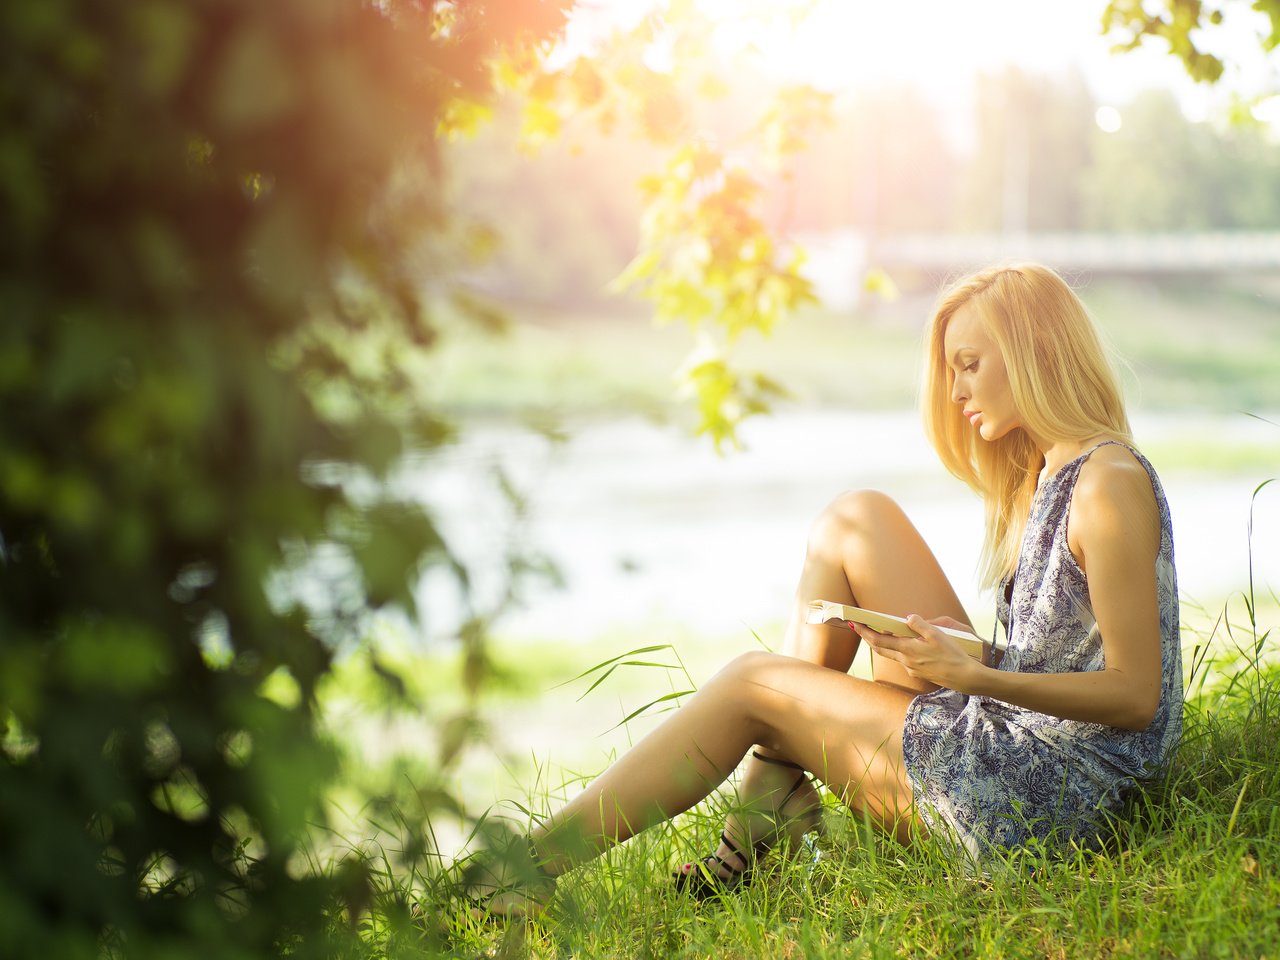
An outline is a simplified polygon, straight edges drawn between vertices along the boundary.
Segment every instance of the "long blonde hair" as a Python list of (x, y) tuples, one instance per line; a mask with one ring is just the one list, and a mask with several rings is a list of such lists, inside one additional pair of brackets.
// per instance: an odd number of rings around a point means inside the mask
[(944, 292), (926, 332), (924, 375), (921, 403), (925, 432), (946, 468), (985, 498), (986, 532), (981, 563), (983, 585), (993, 586), (1014, 573), (1027, 518), (1044, 458), (1025, 430), (1015, 429), (994, 442), (982, 441), (951, 397), (954, 373), (945, 361), (944, 338), (949, 319), (963, 306), (972, 306), (1001, 352), (1006, 367), (1013, 401), (1025, 425), (1036, 434), (1054, 442), (1084, 440), (1102, 433), (1128, 440), (1131, 435), (1118, 378), (1097, 330), (1082, 302), (1058, 274), (1039, 264), (1017, 263), (991, 267), (957, 282)]

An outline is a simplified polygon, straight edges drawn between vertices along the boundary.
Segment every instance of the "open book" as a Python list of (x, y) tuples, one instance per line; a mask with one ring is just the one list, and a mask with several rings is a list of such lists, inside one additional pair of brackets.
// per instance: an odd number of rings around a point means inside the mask
[[(832, 601), (814, 600), (808, 604), (807, 622), (813, 624), (854, 622), (863, 624), (879, 632), (902, 637), (919, 636), (907, 624), (905, 619), (881, 612), (869, 610)], [(958, 642), (968, 655), (984, 663), (988, 662), (987, 651), (993, 645), (972, 633), (953, 628), (937, 627), (940, 631)], [(1003, 655), (1005, 642), (997, 642), (994, 646), (998, 654)]]

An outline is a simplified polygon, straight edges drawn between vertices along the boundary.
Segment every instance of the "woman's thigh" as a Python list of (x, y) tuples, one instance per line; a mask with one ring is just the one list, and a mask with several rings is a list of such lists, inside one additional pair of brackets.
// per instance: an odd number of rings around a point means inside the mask
[(867, 813), (887, 830), (901, 833), (914, 820), (912, 792), (903, 761), (903, 729), (907, 708), (915, 694), (883, 683), (866, 681), (795, 658), (763, 653), (750, 653), (736, 659), (724, 672), (738, 681), (732, 688), (743, 698), (748, 724), (756, 728), (758, 744), (796, 761), (821, 779), (857, 811)]
[[(832, 633), (843, 628), (817, 626), (807, 630), (801, 624), (808, 601), (815, 599), (836, 600), (901, 616), (913, 613), (929, 618), (948, 616), (967, 623), (969, 619), (955, 591), (926, 541), (899, 505), (891, 497), (877, 491), (855, 491), (841, 495), (824, 510), (811, 530), (805, 567), (802, 572), (786, 652), (821, 664), (831, 659), (822, 652), (834, 642), (847, 643), (847, 636)], [(900, 665), (873, 655), (873, 670), (876, 680), (919, 692), (934, 688), (908, 676)]]

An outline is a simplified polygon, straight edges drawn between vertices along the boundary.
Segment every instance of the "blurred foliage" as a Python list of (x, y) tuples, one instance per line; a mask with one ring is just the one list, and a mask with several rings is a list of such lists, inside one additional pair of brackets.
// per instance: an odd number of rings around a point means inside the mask
[[(737, 17), (748, 20), (770, 12), (750, 9), (721, 11), (714, 20), (692, 0), (667, 0), (628, 30), (618, 30), (591, 53), (553, 72), (510, 79), (527, 97), (522, 136), (530, 146), (560, 134), (568, 123), (587, 116), (605, 131), (629, 123), (635, 138), (668, 152), (664, 168), (640, 179), (643, 208), (638, 252), (612, 285), (613, 290), (635, 288), (653, 302), (659, 322), (684, 321), (700, 335), (677, 375), (678, 386), (693, 399), (698, 415), (697, 432), (708, 434), (717, 448), (737, 442), (736, 428), (746, 417), (767, 412), (782, 389), (761, 372), (736, 370), (728, 358), (731, 347), (748, 330), (766, 335), (797, 307), (815, 301), (809, 280), (802, 274), (803, 252), (777, 223), (766, 220), (766, 182), (772, 177), (791, 178), (791, 158), (809, 145), (810, 135), (830, 120), (833, 96), (808, 86), (773, 83), (744, 119), (743, 129), (726, 130), (712, 118), (727, 92), (711, 47), (716, 26)], [(651, 65), (654, 50), (667, 51), (662, 68)]]
[(1166, 43), (1170, 53), (1181, 61), (1191, 77), (1197, 81), (1212, 83), (1221, 79), (1226, 65), (1221, 58), (1206, 50), (1219, 30), (1230, 29), (1225, 20), (1247, 9), (1266, 17), (1267, 27), (1256, 36), (1263, 50), (1271, 51), (1280, 45), (1280, 0), (1226, 0), (1209, 4), (1197, 0), (1110, 0), (1102, 16), (1103, 32), (1114, 32), (1122, 38), (1118, 47), (1120, 51), (1136, 49), (1150, 38), (1160, 38)]
[[(1280, 146), (1256, 121), (1225, 124), (1189, 121), (1170, 92), (1147, 90), (1120, 107), (1121, 129), (1104, 133), (1093, 120), (1098, 106), (1077, 74), (1055, 79), (1011, 69), (979, 81), (977, 102), (979, 129), (977, 151), (967, 170), (957, 222), (963, 227), (990, 230), (1157, 232), (1280, 228), (1280, 183), (1273, 174), (1280, 161)], [(1013, 184), (1020, 186), (1020, 196), (1008, 195)], [(1014, 163), (1022, 170), (1009, 177)]]
[(710, 435), (717, 448), (736, 437), (736, 426), (749, 415), (767, 412), (769, 399), (782, 391), (761, 373), (743, 375), (732, 371), (707, 328), (720, 328), (728, 345), (750, 329), (768, 335), (782, 316), (803, 303), (815, 301), (808, 281), (798, 273), (803, 257), (795, 251), (781, 264), (769, 229), (753, 211), (761, 188), (749, 174), (728, 164), (723, 155), (697, 142), (678, 150), (662, 175), (647, 178), (641, 186), (649, 200), (643, 222), (641, 251), (617, 280), (618, 287), (639, 286), (654, 303), (659, 322), (683, 321), (704, 333), (699, 347), (684, 366), (683, 379), (696, 399), (700, 416), (697, 429)]
[[(426, 509), (398, 497), (384, 481), (403, 449), (444, 443), (451, 429), (422, 406), (402, 361), (433, 346), (433, 305), (446, 297), (483, 322), (491, 315), (453, 283), (475, 247), (474, 231), (442, 203), (437, 137), (490, 100), (499, 59), (533, 71), (539, 49), (560, 30), (569, 1), (440, 3), (291, 0), (152, 0), (124, 4), (19, 0), (0, 7), (0, 186), (7, 222), (0, 241), (0, 745), (0, 956), (332, 956), (369, 901), (371, 882), (359, 860), (329, 870), (310, 840), (336, 760), (315, 726), (315, 691), (342, 646), (359, 642), (373, 612), (390, 605), (412, 611), (417, 574), (434, 565), (466, 580)], [(463, 630), (482, 667), (482, 620)], [(308, 601), (299, 579), (337, 585)]]

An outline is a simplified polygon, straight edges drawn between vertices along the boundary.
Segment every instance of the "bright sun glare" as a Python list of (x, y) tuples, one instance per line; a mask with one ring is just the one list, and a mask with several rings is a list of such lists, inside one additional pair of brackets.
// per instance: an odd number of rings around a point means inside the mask
[(705, 0), (698, 6), (722, 24), (716, 38), (726, 46), (752, 44), (773, 69), (831, 88), (888, 81), (911, 82), (928, 91), (945, 91), (983, 71), (996, 71), (1008, 63), (1051, 67), (1066, 64), (1097, 29), (1079, 30), (1080, 18), (1071, 18), (1077, 27), (1064, 31), (1062, 23), (1047, 25), (1045, 5), (1025, 0), (987, 0), (965, 3), (917, 3), (826, 2), (814, 4), (810, 14), (792, 21), (786, 4), (772, 4), (780, 13), (766, 21), (735, 19), (736, 4), (722, 0)]
[[(1192, 83), (1175, 59), (1155, 43), (1119, 57), (1110, 52), (1118, 38), (1102, 36), (1099, 25), (1106, 0), (967, 0), (745, 0), (693, 0), (699, 11), (717, 24), (712, 40), (717, 53), (727, 60), (745, 52), (770, 72), (837, 92), (878, 87), (913, 86), (948, 115), (963, 114), (971, 108), (975, 77), (1015, 66), (1040, 74), (1078, 70), (1103, 104), (1121, 104), (1142, 89), (1155, 86), (1171, 90), (1192, 119), (1201, 119), (1233, 91), (1250, 97), (1275, 92), (1272, 72), (1251, 61), (1260, 48), (1250, 34), (1257, 26), (1243, 15), (1214, 36), (1229, 54), (1230, 73), (1216, 89)], [(609, 0), (585, 4), (575, 16), (599, 23), (632, 23), (661, 4), (658, 0)], [(1114, 122), (1109, 113), (1100, 123)]]

